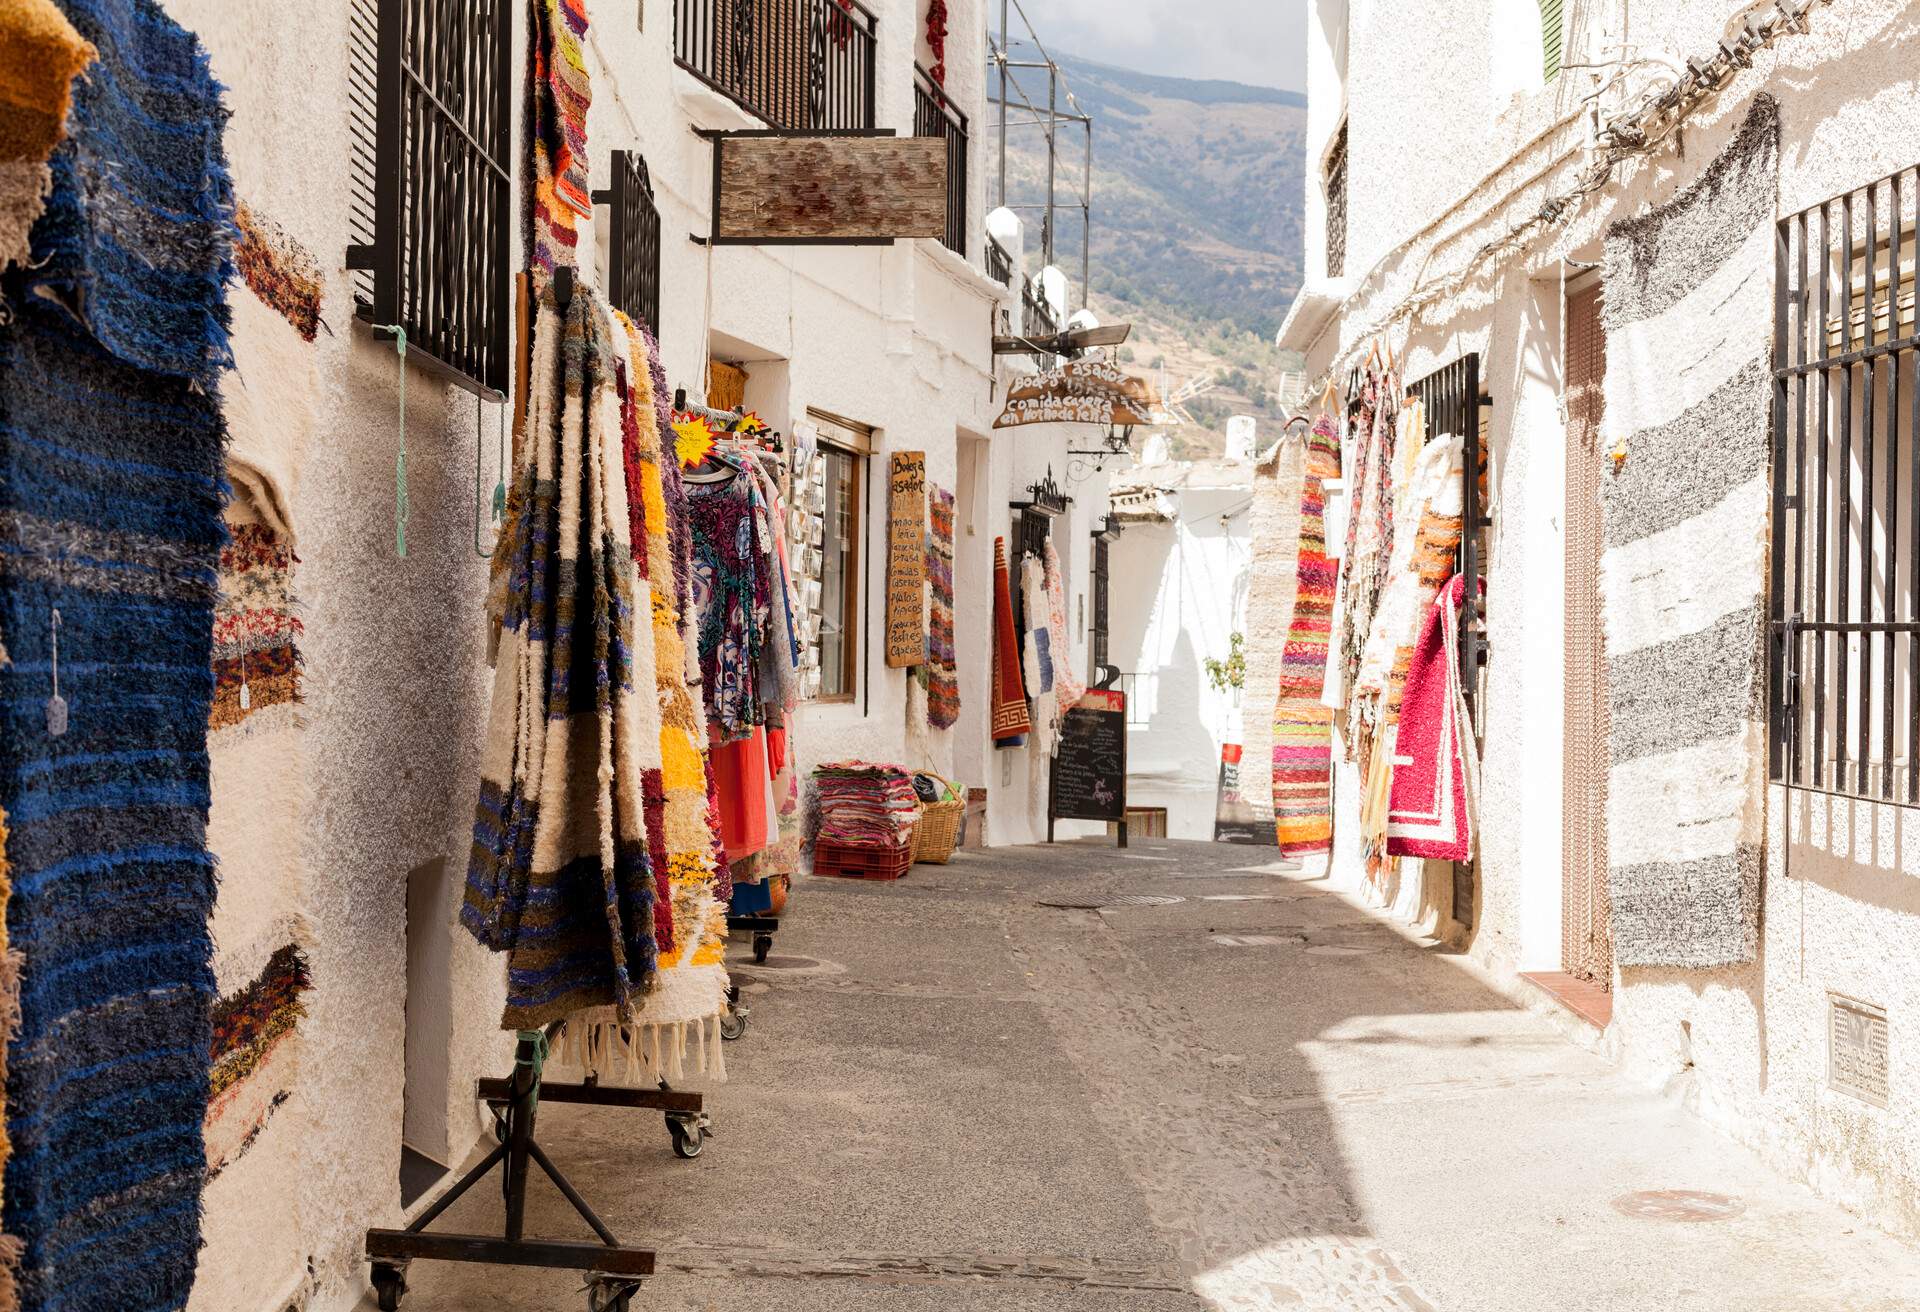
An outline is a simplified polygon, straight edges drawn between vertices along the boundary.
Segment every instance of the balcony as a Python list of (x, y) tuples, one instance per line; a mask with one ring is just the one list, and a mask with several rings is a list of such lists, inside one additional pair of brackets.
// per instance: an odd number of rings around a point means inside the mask
[(989, 277), (1005, 286), (1011, 287), (1013, 282), (1014, 269), (1012, 256), (996, 238), (988, 236), (986, 240), (985, 269)]
[(776, 129), (789, 131), (870, 130), (875, 126), (875, 64), (877, 17), (855, 0), (675, 0), (675, 52), (677, 65)]
[(1055, 314), (1040, 285), (1036, 280), (1030, 278), (1025, 280), (1023, 291), (1023, 336), (1030, 341), (1041, 341), (1057, 336), (1059, 328)]
[(938, 137), (946, 142), (948, 198), (944, 245), (965, 259), (967, 252), (967, 223), (969, 141), (968, 118), (923, 67), (915, 66), (915, 111), (913, 132), (916, 137)]

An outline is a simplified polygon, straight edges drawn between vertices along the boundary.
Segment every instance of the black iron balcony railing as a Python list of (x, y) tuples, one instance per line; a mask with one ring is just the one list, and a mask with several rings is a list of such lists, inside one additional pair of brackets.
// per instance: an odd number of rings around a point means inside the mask
[(609, 238), (609, 296), (615, 306), (643, 323), (656, 335), (661, 332), (661, 219), (645, 158), (638, 151), (615, 151), (611, 153), (611, 187), (593, 192), (593, 202), (611, 206)]
[(1024, 314), (1023, 319), (1023, 336), (1032, 342), (1056, 336), (1060, 330), (1053, 310), (1037, 280), (1030, 278), (1025, 281), (1023, 293)]
[(915, 137), (941, 137), (946, 143), (948, 198), (944, 244), (964, 258), (967, 252), (967, 217), (969, 136), (967, 115), (961, 111), (925, 69), (915, 64)]
[(677, 64), (775, 128), (792, 131), (872, 129), (875, 124), (876, 16), (855, 0), (675, 0), (675, 48)]
[(1012, 286), (1014, 270), (1012, 256), (998, 240), (990, 236), (986, 240), (985, 266), (988, 276), (1006, 286)]

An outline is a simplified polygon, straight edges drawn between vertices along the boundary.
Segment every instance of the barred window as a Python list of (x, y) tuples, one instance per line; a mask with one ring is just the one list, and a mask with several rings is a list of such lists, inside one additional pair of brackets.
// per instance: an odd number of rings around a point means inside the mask
[(636, 151), (614, 151), (611, 160), (611, 187), (592, 193), (595, 203), (610, 206), (608, 287), (613, 305), (644, 324), (658, 337), (660, 333), (661, 285), (661, 219), (644, 157)]
[(1780, 221), (1777, 241), (1771, 614), (1771, 775), (1776, 782), (1847, 795), (1920, 805), (1920, 620), (1920, 517), (1915, 514), (1920, 480), (1920, 353), (1915, 324), (1915, 201), (1920, 192), (1920, 168), (1909, 168)]
[(1327, 156), (1323, 172), (1324, 190), (1326, 206), (1326, 273), (1328, 277), (1339, 277), (1344, 274), (1346, 257), (1348, 176), (1348, 123), (1343, 119)]
[(465, 5), (430, 4), (427, 0), (353, 0), (350, 74), (355, 145), (351, 179), (353, 240), (346, 263), (355, 273), (356, 314), (370, 324), (405, 328), (410, 359), (475, 392), (503, 396), (508, 384), (511, 343), (510, 268), (514, 212), (510, 172), (512, 97), (512, 13), (502, 0), (477, 0)]

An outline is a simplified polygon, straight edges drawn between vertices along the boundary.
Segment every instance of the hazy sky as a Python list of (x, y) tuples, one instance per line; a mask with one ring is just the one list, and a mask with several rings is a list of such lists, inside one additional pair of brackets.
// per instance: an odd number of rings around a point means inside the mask
[[(1306, 0), (1021, 0), (1042, 42), (1051, 48), (1149, 73), (1202, 78), (1218, 78), (1295, 90), (1305, 90), (1304, 39)], [(999, 3), (988, 0), (989, 22), (998, 26)], [(1022, 34), (1017, 13), (1011, 20), (1014, 33)]]

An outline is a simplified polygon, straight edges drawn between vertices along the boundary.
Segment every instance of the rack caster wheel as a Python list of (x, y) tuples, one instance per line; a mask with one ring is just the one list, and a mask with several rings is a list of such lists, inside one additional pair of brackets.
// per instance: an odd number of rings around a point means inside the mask
[(673, 1152), (679, 1158), (690, 1160), (699, 1156), (708, 1137), (709, 1121), (705, 1115), (669, 1114), (666, 1119), (671, 1139)]
[(381, 1312), (396, 1312), (407, 1289), (403, 1271), (399, 1268), (383, 1264), (374, 1264), (371, 1271), (371, 1280), (377, 1296), (377, 1305)]
[(720, 1019), (719, 1030), (723, 1040), (734, 1041), (743, 1037), (747, 1030), (749, 1009), (736, 1006), (728, 1009)]
[(761, 965), (765, 963), (773, 945), (773, 936), (766, 933), (756, 933), (753, 940), (753, 960), (756, 965)]
[(598, 1275), (590, 1276), (586, 1290), (588, 1312), (630, 1312), (631, 1301), (641, 1288), (641, 1282), (633, 1278)]

